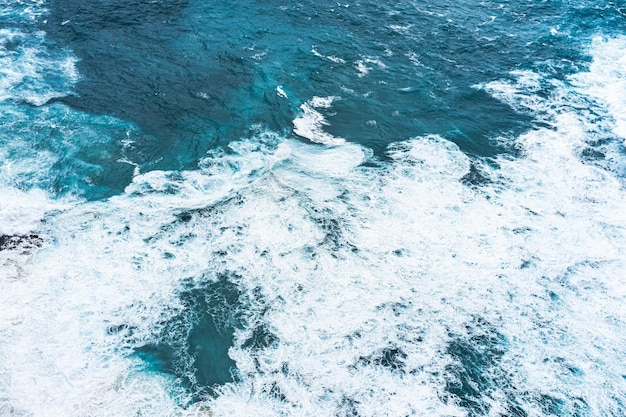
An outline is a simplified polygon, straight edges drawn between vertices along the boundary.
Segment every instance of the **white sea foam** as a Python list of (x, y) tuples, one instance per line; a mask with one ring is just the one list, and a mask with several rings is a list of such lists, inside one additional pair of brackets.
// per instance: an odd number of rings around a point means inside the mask
[(278, 86), (276, 87), (277, 95), (284, 98), (288, 98), (288, 96), (282, 87), (283, 86)]
[(345, 64), (346, 62), (344, 59), (330, 55), (328, 56), (323, 55), (317, 51), (317, 50), (314, 46), (311, 50), (311, 53), (313, 53), (313, 55), (317, 57), (326, 59), (334, 63), (339, 64)]
[[(293, 122), (296, 134), (331, 146), (314, 145), (270, 134), (232, 144), (232, 153), (213, 153), (196, 172), (151, 172), (136, 176), (124, 194), (104, 202), (79, 204), (33, 217), (46, 219), (36, 227), (45, 242), (25, 259), (18, 259), (20, 276), (0, 280), (0, 412), (18, 415), (112, 416), (119, 415), (307, 416), (330, 415), (394, 416), (404, 415), (467, 416), (453, 388), (462, 385), (464, 372), (481, 372), (477, 393), (471, 399), (497, 416), (517, 407), (530, 416), (568, 415), (621, 416), (625, 411), (626, 247), (626, 195), (618, 172), (582, 160), (580, 151), (606, 130), (597, 123), (619, 124), (618, 116), (603, 122), (577, 105), (592, 92), (531, 73), (513, 73), (511, 79), (481, 86), (493, 95), (549, 123), (514, 139), (523, 156), (486, 161), (469, 158), (454, 144), (439, 136), (416, 137), (390, 147), (390, 162), (373, 168), (362, 164), (372, 161), (370, 152), (326, 134), (319, 109), (332, 106), (332, 98), (314, 98), (302, 107), (304, 114)], [(177, 296), (183, 278), (211, 280), (228, 271), (246, 299), (246, 327), (237, 330), (230, 356), (236, 361), (240, 380), (220, 387), (218, 395), (183, 410), (186, 395), (172, 376), (147, 371), (129, 353), (133, 345), (151, 338), (157, 326), (184, 308)], [(257, 326), (275, 335), (275, 343), (253, 348), (246, 343)], [(107, 332), (106, 328), (123, 325), (133, 329), (133, 335)], [(538, 97), (538, 86), (552, 85), (551, 96)], [(615, 109), (609, 100), (597, 109), (610, 115)], [(469, 181), (472, 168), (481, 174), (482, 180)], [(589, 79), (604, 77), (591, 65)], [(594, 46), (596, 55), (613, 40)], [(178, 221), (181, 212), (189, 215), (188, 221)]]
[(358, 77), (363, 77), (369, 74), (369, 73), (374, 67), (370, 65), (373, 64), (380, 69), (386, 68), (386, 65), (379, 59), (375, 57), (366, 57), (355, 62), (355, 66), (358, 72)]
[(616, 38), (608, 39), (597, 37), (593, 39), (591, 48), (593, 60), (589, 71), (577, 74), (572, 77), (577, 85), (588, 94), (599, 101), (608, 108), (614, 120), (613, 132), (617, 135), (626, 140), (626, 102), (623, 97), (626, 90), (626, 55), (624, 51), (626, 47), (626, 36), (621, 36)]
[[(45, 44), (45, 32), (29, 33), (24, 33), (16, 29), (0, 29), (0, 101), (10, 100), (24, 101), (39, 106), (53, 98), (67, 95), (71, 88), (78, 78), (78, 74), (75, 68), (76, 59), (69, 53), (65, 51), (53, 51), (48, 49)], [(15, 47), (7, 48), (7, 44), (16, 45)]]
[(333, 102), (340, 97), (330, 96), (332, 97), (315, 97), (300, 106), (303, 113), (300, 117), (296, 118), (293, 122), (294, 128), (294, 133), (313, 142), (328, 145), (339, 145), (345, 143), (345, 139), (334, 136), (324, 131), (324, 126), (328, 125), (328, 123), (322, 114), (315, 109), (324, 108), (330, 108)]
[(45, 20), (48, 13), (45, 0), (22, 0), (18, 1), (2, 0), (0, 4), (0, 15), (8, 22), (15, 22), (21, 25), (9, 24), (0, 29), (0, 103), (7, 100), (20, 101), (39, 106), (53, 98), (67, 95), (78, 78), (78, 73), (75, 66), (77, 60), (70, 51), (57, 48), (47, 41), (46, 32), (37, 29)]
[(45, 213), (51, 210), (55, 205), (50, 202), (44, 192), (36, 189), (26, 192), (17, 189), (3, 188), (0, 191), (0, 223), (0, 235), (12, 235), (27, 234), (35, 231), (43, 219)]

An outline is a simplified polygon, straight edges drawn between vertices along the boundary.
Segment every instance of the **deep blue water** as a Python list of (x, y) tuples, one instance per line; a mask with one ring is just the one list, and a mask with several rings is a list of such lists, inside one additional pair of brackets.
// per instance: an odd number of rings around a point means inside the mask
[(626, 100), (626, 3), (582, 1), (330, 2), (155, 0), (0, 0), (0, 293), (0, 415), (23, 415), (460, 416), (621, 416), (626, 414), (626, 217)]

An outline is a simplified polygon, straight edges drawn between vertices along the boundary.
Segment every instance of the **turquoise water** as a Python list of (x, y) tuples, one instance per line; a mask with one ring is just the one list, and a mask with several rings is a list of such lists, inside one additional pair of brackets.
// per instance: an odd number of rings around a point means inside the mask
[(349, 2), (294, 2), (0, 0), (0, 415), (58, 416), (322, 416), (623, 416), (626, 412), (626, 252), (626, 112), (626, 4), (579, 1)]

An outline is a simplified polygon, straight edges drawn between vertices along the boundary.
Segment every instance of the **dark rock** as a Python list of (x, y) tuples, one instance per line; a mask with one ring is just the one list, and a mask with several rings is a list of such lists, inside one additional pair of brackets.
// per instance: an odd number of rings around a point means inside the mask
[(43, 239), (35, 234), (31, 234), (27, 235), (0, 235), (0, 250), (14, 250), (19, 249), (26, 250), (32, 249), (36, 247), (41, 247), (43, 243)]

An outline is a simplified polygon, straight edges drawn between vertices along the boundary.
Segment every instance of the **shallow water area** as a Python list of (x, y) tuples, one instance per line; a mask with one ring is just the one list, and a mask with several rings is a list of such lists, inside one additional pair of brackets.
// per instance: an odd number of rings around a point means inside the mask
[(180, 2), (81, 2), (53, 0), (1, 4), (0, 53), (0, 125), (0, 415), (23, 416), (253, 416), (620, 416), (626, 414), (626, 313), (622, 307), (626, 298), (626, 137), (623, 130), (626, 38), (620, 33), (622, 10), (613, 4), (601, 9), (590, 2), (546, 3), (467, 2), (453, 5), (407, 1), (388, 6), (369, 2), (284, 4)]

